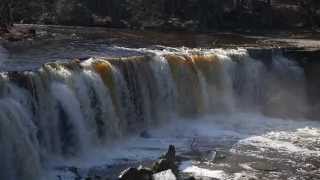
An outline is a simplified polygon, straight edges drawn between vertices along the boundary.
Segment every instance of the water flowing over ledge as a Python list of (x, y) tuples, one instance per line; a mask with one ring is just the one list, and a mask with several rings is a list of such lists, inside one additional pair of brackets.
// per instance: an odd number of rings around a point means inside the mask
[(94, 147), (107, 145), (118, 139), (134, 133), (138, 133), (147, 128), (171, 122), (175, 119), (180, 118), (192, 120), (210, 114), (226, 114), (242, 112), (259, 113), (272, 117), (300, 119), (307, 118), (311, 108), (308, 101), (304, 71), (295, 61), (290, 60), (279, 54), (275, 54), (267, 61), (251, 57), (246, 49), (233, 49), (229, 50), (217, 49), (208, 50), (172, 49), (158, 51), (154, 50), (140, 49), (146, 55), (133, 57), (108, 59), (100, 58), (92, 58), (84, 61), (60, 62), (48, 63), (42, 66), (39, 70), (30, 72), (12, 72), (2, 73), (0, 79), (0, 157), (4, 160), (1, 165), (0, 179), (16, 180), (23, 179), (39, 179), (48, 160), (56, 158), (68, 158), (81, 155)]

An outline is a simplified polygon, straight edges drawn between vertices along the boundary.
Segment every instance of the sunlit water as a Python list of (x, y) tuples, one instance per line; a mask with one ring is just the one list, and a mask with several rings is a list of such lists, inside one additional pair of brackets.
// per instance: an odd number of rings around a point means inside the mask
[(39, 68), (44, 64), (50, 62), (56, 61), (67, 62), (73, 59), (87, 59), (91, 57), (124, 57), (137, 55), (141, 55), (141, 53), (134, 51), (120, 49), (109, 44), (104, 42), (91, 41), (85, 40), (81, 41), (71, 40), (56, 40), (58, 41), (38, 42), (34, 44), (30, 42), (17, 42), (17, 44), (7, 45), (9, 47), (4, 47), (0, 46), (0, 59), (2, 59), (0, 69), (0, 71), (14, 71), (35, 70)]

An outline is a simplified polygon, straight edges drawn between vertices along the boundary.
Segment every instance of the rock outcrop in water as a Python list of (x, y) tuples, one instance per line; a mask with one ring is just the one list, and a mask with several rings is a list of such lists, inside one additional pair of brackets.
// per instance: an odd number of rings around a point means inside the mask
[(251, 58), (245, 49), (227, 50), (216, 49), (204, 51), (189, 50), (184, 52), (174, 52), (156, 53), (145, 56), (115, 59), (100, 59), (94, 58), (81, 62), (77, 61), (65, 63), (48, 63), (36, 72), (15, 72), (1, 73), (0, 80), (0, 152), (1, 166), (0, 179), (14, 180), (25, 179), (38, 179), (49, 158), (55, 157), (64, 158), (80, 156), (94, 147), (108, 144), (118, 138), (127, 136), (131, 133), (138, 133), (144, 129), (171, 121), (175, 117), (182, 117), (186, 119), (216, 113), (250, 112), (261, 113), (270, 116), (299, 118), (305, 116), (308, 110), (308, 105), (305, 89), (305, 78), (303, 70), (295, 62), (285, 58), (280, 54), (275, 54), (269, 59), (268, 65), (263, 61)]
[(171, 145), (170, 145), (167, 153), (152, 165), (151, 169), (144, 168), (141, 166), (138, 168), (132, 168), (132, 167), (125, 170), (119, 175), (119, 180), (138, 180), (136, 179), (143, 180), (176, 180), (176, 176), (178, 175), (178, 170), (176, 154), (175, 150), (175, 146)]
[(171, 170), (175, 175), (178, 175), (178, 171), (176, 155), (175, 146), (171, 145), (170, 145), (168, 150), (166, 154), (161, 157), (160, 158), (160, 159), (153, 164), (152, 169), (154, 173), (159, 173), (167, 170)]

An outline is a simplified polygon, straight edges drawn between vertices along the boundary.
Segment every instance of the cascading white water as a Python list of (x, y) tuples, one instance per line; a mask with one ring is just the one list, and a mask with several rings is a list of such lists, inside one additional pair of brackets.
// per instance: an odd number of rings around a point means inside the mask
[(0, 45), (0, 68), (2, 66), (4, 62), (8, 59), (8, 54), (7, 50)]
[(231, 112), (259, 112), (270, 116), (293, 117), (303, 117), (306, 112), (307, 103), (303, 71), (298, 65), (280, 55), (274, 56), (270, 61), (271, 67), (266, 66), (262, 61), (251, 58), (245, 49), (229, 50), (214, 49), (205, 51), (195, 50), (176, 52), (163, 52), (153, 51), (152, 55), (120, 59), (90, 59), (84, 62), (56, 63), (45, 64), (40, 70), (34, 72), (6, 73), (1, 76), (0, 87), (0, 156), (4, 161), (1, 166), (0, 179), (36, 179), (41, 176), (42, 168), (45, 160), (50, 157), (68, 158), (74, 156), (80, 156), (94, 147), (107, 144), (113, 140), (158, 124), (169, 122), (174, 117), (192, 118), (210, 113), (219, 114)]
[(1, 157), (1, 161), (0, 169), (1, 167), (0, 179), (16, 180), (17, 179), (35, 179), (39, 178), (41, 165), (40, 166), (40, 162), (38, 142), (36, 137), (36, 133), (37, 129), (27, 111), (23, 108), (21, 104), (13, 99), (9, 98), (4, 98), (0, 100), (0, 139), (1, 145), (0, 149)]

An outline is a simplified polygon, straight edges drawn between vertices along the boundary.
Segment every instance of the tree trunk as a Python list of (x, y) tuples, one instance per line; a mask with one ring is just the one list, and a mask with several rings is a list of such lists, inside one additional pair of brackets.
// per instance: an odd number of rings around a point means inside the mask
[(1, 4), (0, 5), (0, 30), (6, 30), (11, 26), (13, 25), (12, 12), (11, 13), (12, 9), (11, 11), (12, 0), (2, 0)]

